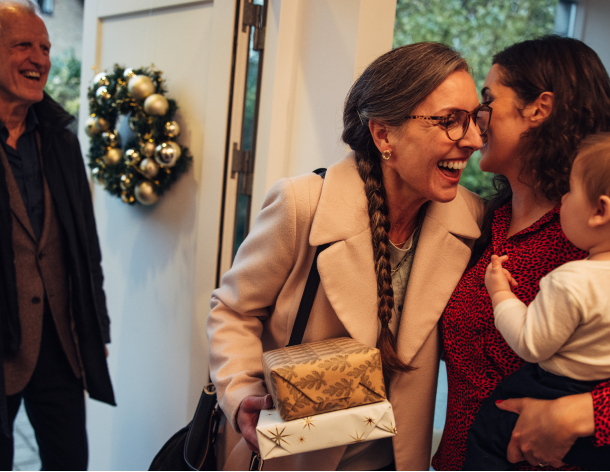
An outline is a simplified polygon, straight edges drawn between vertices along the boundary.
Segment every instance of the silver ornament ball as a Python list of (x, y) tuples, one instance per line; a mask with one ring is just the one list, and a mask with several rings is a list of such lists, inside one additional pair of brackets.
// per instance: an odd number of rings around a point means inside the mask
[(154, 156), (156, 147), (154, 142), (150, 140), (148, 141), (147, 141), (141, 145), (140, 150), (141, 154), (149, 158)]
[(132, 68), (128, 68), (124, 70), (123, 77), (129, 81), (132, 78), (136, 75)]
[(132, 180), (133, 176), (129, 174), (123, 174), (120, 179), (120, 186), (123, 190), (127, 190), (133, 186)]
[(155, 154), (155, 159), (159, 165), (167, 167), (172, 167), (175, 165), (181, 154), (181, 150), (179, 146), (175, 142), (171, 141), (166, 141), (157, 146)]
[(155, 92), (155, 87), (152, 81), (148, 76), (144, 75), (136, 75), (129, 80), (128, 85), (128, 90), (131, 95), (137, 99), (142, 100), (149, 96)]
[(170, 138), (173, 138), (179, 135), (180, 131), (180, 127), (178, 123), (175, 121), (170, 121), (165, 124), (164, 131), (165, 135)]
[(144, 110), (147, 114), (159, 116), (162, 116), (166, 114), (169, 107), (169, 104), (167, 100), (163, 95), (159, 94), (152, 94), (145, 99), (144, 106)]
[(142, 160), (140, 164), (140, 169), (145, 176), (150, 179), (154, 178), (159, 172), (159, 167), (155, 161), (151, 159), (147, 158)]
[(102, 140), (103, 138), (105, 144), (110, 147), (119, 147), (121, 142), (120, 136), (118, 132), (115, 130), (111, 131), (106, 131), (102, 133)]
[(92, 137), (100, 132), (96, 126), (95, 119), (91, 117), (87, 119), (85, 127), (85, 131), (88, 136)]
[(128, 119), (128, 125), (131, 130), (135, 132), (136, 130), (137, 132), (137, 118), (136, 116), (132, 114)]
[(93, 178), (94, 178), (101, 182), (102, 180), (102, 175), (100, 170), (98, 167), (94, 167), (91, 171)]
[(106, 72), (99, 72), (93, 79), (92, 84), (95, 89), (95, 87), (108, 86), (110, 83)]
[(130, 163), (134, 165), (138, 163), (139, 162), (141, 158), (139, 152), (134, 149), (128, 149), (125, 153), (125, 159)]
[(154, 203), (158, 200), (159, 196), (155, 192), (152, 183), (147, 181), (143, 181), (138, 184), (135, 188), (134, 193), (136, 200), (140, 203), (144, 205), (149, 205)]
[(121, 149), (115, 148), (108, 148), (105, 155), (104, 156), (104, 162), (108, 165), (115, 165), (119, 163), (123, 156), (123, 152)]
[(109, 93), (107, 87), (105, 86), (101, 86), (103, 87), (99, 87), (96, 91), (96, 97), (98, 104), (102, 105), (102, 106), (106, 104), (111, 98), (111, 94)]

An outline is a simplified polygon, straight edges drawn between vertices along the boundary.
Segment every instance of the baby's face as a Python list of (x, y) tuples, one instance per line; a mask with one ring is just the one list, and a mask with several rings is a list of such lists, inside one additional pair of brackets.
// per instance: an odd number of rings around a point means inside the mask
[(577, 157), (572, 168), (570, 179), (570, 191), (563, 196), (560, 217), (562, 229), (568, 240), (578, 248), (588, 251), (594, 242), (591, 239), (591, 233), (589, 225), (589, 218), (594, 214), (594, 207), (590, 202), (583, 186), (580, 168)]

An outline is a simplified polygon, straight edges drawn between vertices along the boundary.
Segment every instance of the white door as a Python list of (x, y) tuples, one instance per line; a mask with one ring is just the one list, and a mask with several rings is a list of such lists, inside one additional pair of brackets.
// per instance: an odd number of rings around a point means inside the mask
[[(135, 68), (153, 66), (162, 71), (168, 97), (176, 100), (179, 107), (177, 118), (182, 131), (178, 141), (191, 150), (193, 165), (156, 204), (148, 207), (130, 206), (106, 192), (100, 184), (93, 184), (94, 204), (103, 259), (104, 283), (111, 323), (111, 338), (108, 361), (118, 406), (113, 408), (94, 401), (88, 401), (88, 425), (91, 470), (146, 470), (155, 454), (166, 440), (192, 418), (201, 391), (208, 378), (205, 319), (209, 309), (209, 297), (216, 284), (223, 187), (228, 152), (227, 135), (231, 114), (231, 83), (245, 80), (233, 75), (234, 49), (239, 0), (87, 0), (85, 4), (80, 129), (84, 128), (87, 112), (86, 87), (97, 72), (111, 69), (114, 64)], [(89, 147), (87, 135), (82, 130), (79, 135), (84, 155)]]

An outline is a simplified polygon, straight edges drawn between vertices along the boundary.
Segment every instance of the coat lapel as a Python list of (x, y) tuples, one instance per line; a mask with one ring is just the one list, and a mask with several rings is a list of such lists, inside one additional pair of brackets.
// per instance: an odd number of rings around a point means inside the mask
[(327, 243), (334, 243), (319, 255), (318, 268), (323, 288), (327, 297), (338, 317), (353, 338), (370, 346), (376, 346), (378, 331), (370, 328), (377, 325), (377, 305), (376, 278), (373, 263), (373, 254), (366, 198), (364, 194), (364, 184), (358, 173), (354, 157), (351, 155), (330, 167), (327, 171), (320, 198), (312, 224), (309, 241), (312, 247)]
[(3, 148), (0, 145), (0, 158), (5, 169), (6, 181), (10, 199), (10, 206), (12, 211), (16, 218), (31, 238), (35, 241), (37, 241), (30, 223), (24, 203), (16, 181), (9, 163)]
[(470, 258), (471, 249), (464, 241), (473, 241), (480, 236), (480, 230), (476, 220), (469, 209), (462, 192), (458, 191), (457, 197), (451, 202), (442, 204), (431, 202), (425, 216), (410, 276), (397, 339), (399, 355), (404, 362), (410, 363), (437, 324), (442, 313)]

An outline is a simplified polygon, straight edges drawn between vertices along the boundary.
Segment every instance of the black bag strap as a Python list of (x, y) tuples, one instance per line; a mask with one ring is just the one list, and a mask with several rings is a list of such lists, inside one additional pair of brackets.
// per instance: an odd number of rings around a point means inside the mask
[[(328, 243), (317, 247), (316, 251), (308, 277), (293, 327), (288, 345), (286, 346), (292, 346), (301, 344), (320, 281), (320, 277), (317, 265), (317, 260), (320, 253), (331, 245)], [(326, 168), (320, 168), (312, 171), (325, 179)]]

